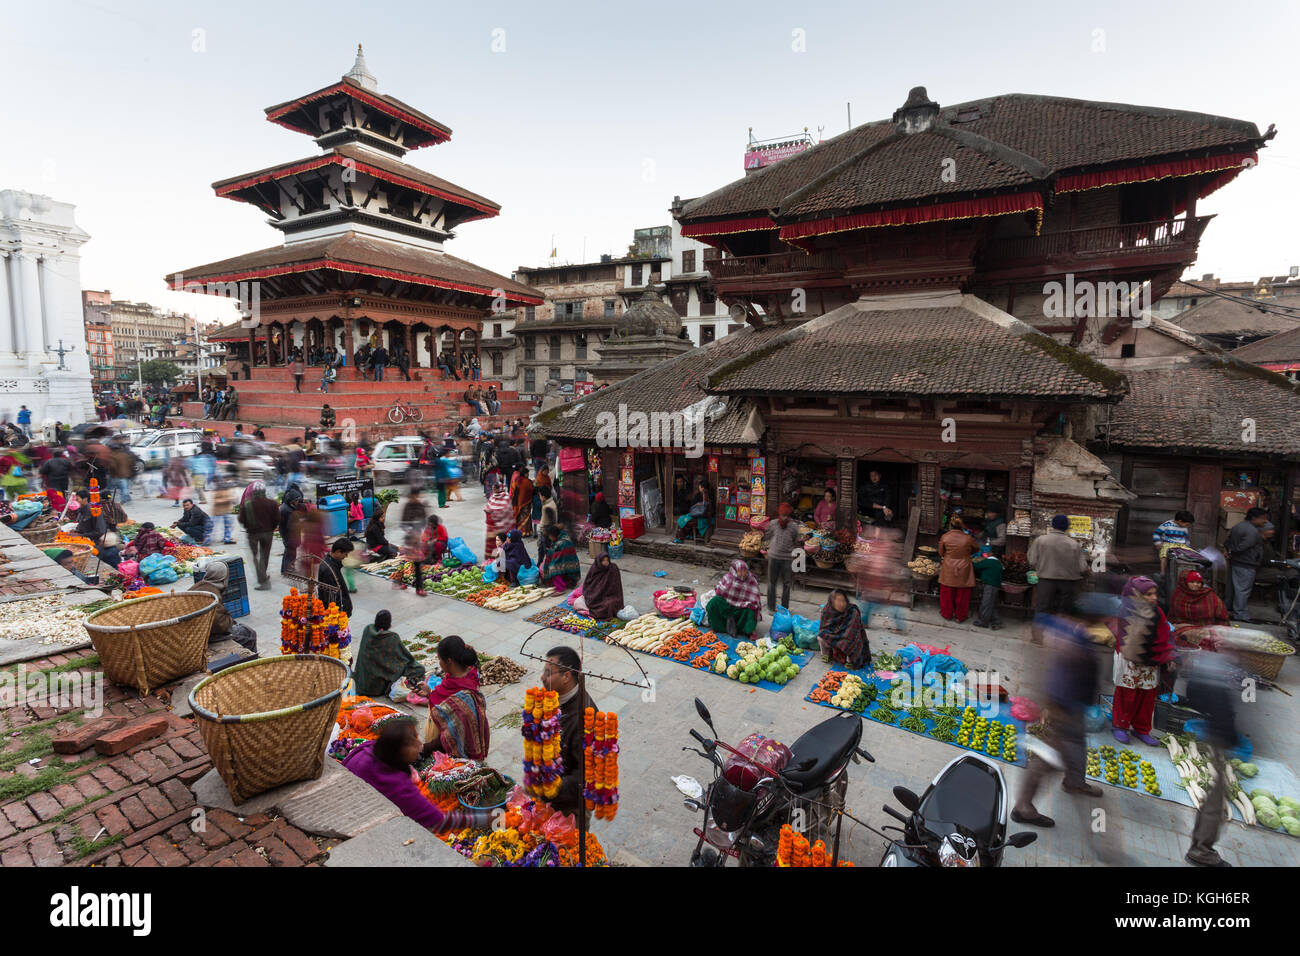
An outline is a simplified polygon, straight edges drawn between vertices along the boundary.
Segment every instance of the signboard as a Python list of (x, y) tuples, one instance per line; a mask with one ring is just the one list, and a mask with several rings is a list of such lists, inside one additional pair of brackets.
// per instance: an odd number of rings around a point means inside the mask
[(343, 496), (345, 501), (350, 494), (356, 492), (361, 499), (374, 496), (374, 483), (372, 477), (348, 477), (325, 482), (319, 482), (316, 486), (316, 496), (318, 502), (328, 496), (337, 494)]
[(1092, 517), (1084, 516), (1068, 515), (1069, 524), (1068, 533), (1072, 535), (1091, 537), (1093, 529)]
[(593, 393), (595, 389), (595, 383), (590, 381), (580, 381), (574, 383), (575, 397), (582, 397)]
[(744, 166), (745, 170), (760, 169), (805, 151), (811, 144), (806, 141), (798, 141), (769, 148), (747, 150), (744, 157)]

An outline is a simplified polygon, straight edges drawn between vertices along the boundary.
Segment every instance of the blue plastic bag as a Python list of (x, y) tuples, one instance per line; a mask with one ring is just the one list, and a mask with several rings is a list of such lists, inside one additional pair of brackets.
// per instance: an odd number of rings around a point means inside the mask
[(462, 541), (461, 543), (451, 550), (451, 553), (465, 565), (477, 564), (477, 557), (471, 548)]
[(821, 622), (805, 618), (799, 615), (792, 615), (792, 632), (796, 645), (803, 649), (813, 649), (818, 647), (818, 634)]
[(789, 634), (793, 631), (793, 617), (787, 609), (778, 605), (769, 629), (769, 634), (774, 640)]
[(178, 575), (173, 566), (168, 565), (164, 565), (146, 576), (146, 579), (149, 584), (154, 586), (173, 583), (178, 580)]
[(496, 582), (498, 575), (495, 565), (489, 565), (483, 570), (482, 577), (483, 583), (489, 585)]
[(536, 584), (540, 578), (540, 569), (535, 565), (527, 567), (521, 567), (517, 573), (517, 578), (518, 584), (522, 586)]
[(706, 619), (706, 613), (705, 608), (697, 604), (698, 605), (690, 610), (690, 618), (693, 624), (700, 625), (704, 623)]

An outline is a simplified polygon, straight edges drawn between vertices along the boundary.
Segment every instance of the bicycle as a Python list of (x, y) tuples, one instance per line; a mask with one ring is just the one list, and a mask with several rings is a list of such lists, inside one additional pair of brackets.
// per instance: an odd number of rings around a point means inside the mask
[(399, 399), (395, 399), (393, 407), (388, 410), (387, 416), (389, 421), (398, 426), (407, 420), (418, 423), (423, 421), (423, 411), (413, 403), (406, 403)]

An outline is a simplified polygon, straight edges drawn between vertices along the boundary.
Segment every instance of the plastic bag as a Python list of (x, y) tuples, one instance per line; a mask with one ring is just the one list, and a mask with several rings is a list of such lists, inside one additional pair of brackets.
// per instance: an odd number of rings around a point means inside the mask
[(527, 567), (521, 567), (517, 573), (517, 581), (520, 586), (537, 584), (540, 578), (540, 569), (535, 565)]
[(639, 615), (635, 608), (631, 604), (624, 606), (616, 615), (620, 620), (627, 621), (635, 620)]
[(543, 839), (559, 845), (575, 840), (576, 824), (573, 817), (556, 811), (542, 824), (541, 831)]
[(740, 756), (733, 754), (728, 755), (724, 767), (723, 773), (727, 780), (735, 786), (746, 791), (751, 790), (763, 776), (777, 776), (788, 763), (791, 757), (791, 751), (778, 741), (755, 732), (744, 738), (736, 748)]
[(698, 625), (704, 624), (707, 616), (706, 611), (704, 606), (698, 604), (690, 611), (690, 617), (693, 624)]
[(793, 619), (788, 609), (778, 606), (769, 629), (769, 635), (775, 638), (779, 638), (793, 632)]
[(147, 575), (147, 580), (149, 584), (154, 586), (173, 583), (178, 580), (178, 575), (172, 566), (164, 566)]
[(456, 546), (450, 548), (450, 553), (464, 565), (471, 565), (477, 563), (477, 556), (469, 546), (465, 544), (462, 539)]
[(498, 573), (494, 565), (489, 565), (483, 570), (482, 577), (483, 583), (489, 585), (495, 583), (498, 577)]
[(796, 645), (802, 649), (814, 649), (818, 647), (818, 634), (820, 627), (820, 621), (816, 621), (797, 615), (791, 615), (792, 627), (791, 633), (794, 637)]
[(1009, 701), (1011, 705), (1010, 711), (1012, 718), (1035, 724), (1041, 715), (1041, 708), (1032, 700), (1025, 697), (1010, 697)]

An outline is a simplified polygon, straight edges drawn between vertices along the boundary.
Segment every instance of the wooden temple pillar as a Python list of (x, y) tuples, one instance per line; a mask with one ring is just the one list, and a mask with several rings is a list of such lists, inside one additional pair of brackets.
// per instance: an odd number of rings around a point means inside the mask
[(353, 325), (352, 321), (345, 319), (343, 323), (343, 347), (348, 363), (355, 362), (354, 355), (355, 354), (353, 333)]

